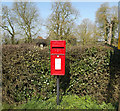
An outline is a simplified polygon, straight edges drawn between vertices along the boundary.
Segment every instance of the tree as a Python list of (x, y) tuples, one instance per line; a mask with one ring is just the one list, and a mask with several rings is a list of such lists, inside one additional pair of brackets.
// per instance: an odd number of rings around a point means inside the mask
[(92, 42), (94, 39), (96, 42), (96, 33), (98, 33), (94, 31), (96, 31), (95, 27), (96, 28), (94, 24), (92, 24), (92, 23), (89, 19), (85, 18), (87, 19), (83, 19), (80, 25), (79, 24), (77, 30), (78, 38), (82, 43), (83, 45), (87, 45), (85, 44)]
[(92, 32), (92, 42), (95, 44), (99, 41), (100, 37), (101, 34), (100, 34), (98, 29), (95, 23), (93, 24), (91, 25), (93, 25), (92, 28), (93, 29)]
[(52, 14), (51, 14), (49, 19), (48, 20), (49, 22), (47, 26), (50, 39), (63, 39), (67, 41), (70, 36), (72, 36), (72, 32), (74, 24), (75, 21), (78, 15), (79, 14), (77, 10), (73, 8), (71, 3), (69, 2), (56, 2), (52, 4)]
[(110, 10), (108, 3), (103, 3), (99, 9), (97, 10), (96, 15), (96, 22), (98, 26), (101, 30), (101, 32), (104, 37), (105, 43), (107, 43), (107, 39), (109, 32), (109, 23), (108, 18)]
[(38, 11), (35, 4), (32, 2), (33, 3), (29, 2), (15, 2), (14, 5), (14, 11), (16, 15), (16, 21), (22, 31), (22, 33), (24, 33), (27, 37), (27, 41), (28, 43), (32, 42), (32, 37), (38, 34), (40, 30), (40, 24), (41, 26), (40, 21), (40, 20), (39, 16)]
[(101, 6), (96, 13), (96, 21), (98, 25), (98, 27), (102, 30), (100, 31), (104, 34), (102, 34), (104, 37), (105, 43), (109, 43), (107, 44), (112, 45), (113, 41), (114, 43), (115, 34), (117, 30), (118, 20), (118, 16), (117, 18), (118, 14), (117, 15), (118, 11), (118, 8), (115, 6), (114, 6), (110, 8), (108, 4), (106, 3), (102, 4)]
[(110, 30), (109, 28), (109, 33), (108, 44), (111, 45), (112, 45), (113, 41), (114, 43), (115, 35), (118, 31), (118, 8), (115, 6), (114, 6), (110, 8), (110, 14), (109, 21), (110, 19), (109, 24), (109, 26)]
[(10, 44), (11, 40), (10, 41), (9, 33), (8, 33), (4, 31), (3, 33), (2, 44), (7, 44), (5, 45)]
[(3, 6), (2, 9), (2, 23), (0, 23), (0, 26), (3, 30), (8, 32), (11, 37), (11, 43), (14, 44), (15, 44), (15, 38), (14, 38), (16, 33), (14, 19), (14, 17), (12, 13), (12, 9), (10, 9), (6, 6)]

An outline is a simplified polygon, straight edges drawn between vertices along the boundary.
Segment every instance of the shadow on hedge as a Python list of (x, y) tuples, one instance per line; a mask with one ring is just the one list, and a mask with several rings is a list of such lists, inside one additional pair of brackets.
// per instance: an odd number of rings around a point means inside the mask
[[(110, 70), (110, 76), (109, 83), (107, 87), (107, 92), (108, 90), (107, 95), (107, 102), (111, 102), (118, 107), (118, 105), (120, 109), (120, 49), (119, 51), (116, 47), (110, 46), (114, 49), (113, 53), (111, 50), (110, 55), (110, 66), (109, 64), (110, 68), (109, 66)], [(114, 103), (114, 99), (117, 99), (118, 101), (118, 103)], [(114, 87), (114, 85), (117, 85), (117, 87)]]
[(70, 75), (71, 77), (70, 70), (69, 61), (66, 57), (65, 64), (65, 75), (64, 76), (60, 76), (60, 87), (63, 91), (63, 95), (65, 95), (66, 90), (69, 86), (70, 82)]

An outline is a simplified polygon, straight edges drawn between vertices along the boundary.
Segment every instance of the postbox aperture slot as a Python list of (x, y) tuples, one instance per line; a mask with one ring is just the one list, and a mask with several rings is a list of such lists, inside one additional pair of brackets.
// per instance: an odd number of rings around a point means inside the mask
[(64, 47), (52, 47), (52, 49), (64, 49)]

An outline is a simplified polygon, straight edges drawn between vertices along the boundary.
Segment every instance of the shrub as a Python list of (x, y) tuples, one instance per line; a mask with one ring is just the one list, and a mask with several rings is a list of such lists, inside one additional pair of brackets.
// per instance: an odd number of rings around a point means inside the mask
[[(119, 86), (119, 79), (120, 81), (119, 70), (120, 72), (119, 52), (115, 50), (112, 48), (105, 46), (91, 46), (89, 47), (73, 47), (68, 49), (66, 55), (66, 72), (65, 76), (61, 76), (60, 79), (60, 95), (71, 94), (75, 94), (79, 96), (91, 95), (89, 96), (94, 97), (101, 103), (104, 101), (113, 103), (118, 102)], [(31, 45), (4, 45), (3, 48), (2, 62), (3, 78), (2, 82), (3, 88), (3, 102), (6, 102), (10, 104), (21, 104), (26, 102), (34, 98), (38, 99), (46, 100), (56, 95), (56, 76), (51, 76), (50, 73), (50, 52), (48, 48), (46, 48), (43, 50), (37, 47), (35, 47)]]

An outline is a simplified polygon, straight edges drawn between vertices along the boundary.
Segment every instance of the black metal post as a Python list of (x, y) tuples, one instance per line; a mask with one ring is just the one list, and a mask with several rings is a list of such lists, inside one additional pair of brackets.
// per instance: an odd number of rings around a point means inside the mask
[(59, 74), (57, 77), (57, 105), (59, 105)]

